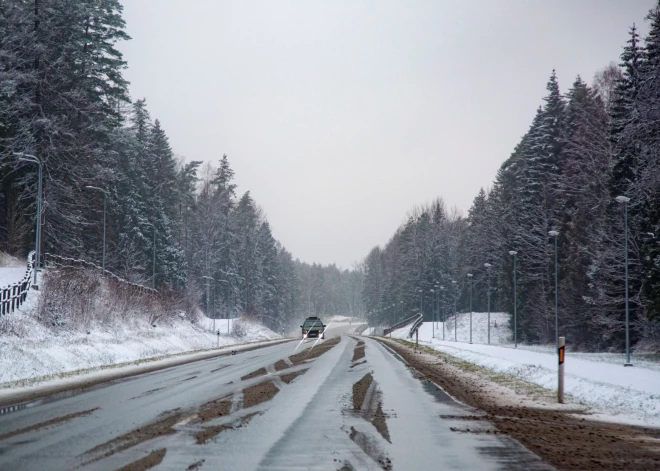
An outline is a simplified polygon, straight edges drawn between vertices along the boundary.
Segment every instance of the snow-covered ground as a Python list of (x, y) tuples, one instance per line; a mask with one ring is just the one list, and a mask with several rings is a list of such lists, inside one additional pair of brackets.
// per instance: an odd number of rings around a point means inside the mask
[(27, 270), (25, 266), (21, 267), (0, 267), (0, 288), (16, 283), (22, 280), (25, 275)]
[[(622, 422), (660, 426), (660, 366), (650, 362), (635, 362), (635, 367), (624, 367), (621, 355), (618, 363), (614, 362), (618, 355), (606, 354), (570, 353), (566, 355), (565, 370), (565, 391), (571, 402), (589, 406), (595, 418)], [(459, 342), (454, 342), (452, 329), (452, 341), (442, 341), (442, 324), (440, 324), (440, 335), (433, 336), (432, 323), (424, 323), (419, 332), (419, 340), (426, 345), (460, 359), (552, 390), (557, 388), (557, 358), (553, 347), (523, 347), (515, 349), (510, 345), (503, 346), (460, 342), (461, 322), (459, 317)], [(393, 332), (393, 337), (407, 339), (408, 330), (404, 328)], [(483, 328), (473, 330), (473, 342), (483, 338)], [(491, 339), (504, 337), (494, 337), (491, 329)]]
[(245, 323), (245, 336), (241, 337), (228, 336), (224, 333), (218, 336), (197, 325), (182, 319), (169, 325), (159, 325), (153, 327), (145, 322), (136, 322), (131, 325), (98, 326), (88, 332), (62, 331), (48, 329), (35, 321), (29, 316), (23, 315), (21, 322), (27, 333), (25, 336), (5, 335), (0, 336), (0, 384), (25, 380), (111, 365), (121, 364), (168, 355), (204, 350), (243, 343), (280, 338), (279, 335), (257, 324)]
[[(37, 321), (35, 313), (41, 291), (31, 291), (21, 309), (1, 318), (3, 330), (0, 334), (0, 388), (14, 387), (37, 383), (61, 375), (113, 365), (125, 364), (189, 352), (201, 351), (226, 346), (276, 339), (282, 336), (260, 325), (240, 319), (232, 320), (231, 335), (227, 335), (227, 320), (216, 320), (216, 326), (221, 330), (221, 336), (216, 335), (207, 328), (207, 321), (213, 321), (202, 316), (201, 320), (194, 323), (184, 318), (158, 323), (155, 328), (143, 319), (127, 323), (118, 321), (111, 324), (96, 324), (85, 330), (78, 329), (50, 328)], [(17, 268), (18, 280), (22, 278), (26, 268)], [(235, 325), (241, 325), (240, 335), (236, 333)], [(0, 272), (10, 273), (8, 267)], [(11, 284), (17, 280), (7, 278)]]

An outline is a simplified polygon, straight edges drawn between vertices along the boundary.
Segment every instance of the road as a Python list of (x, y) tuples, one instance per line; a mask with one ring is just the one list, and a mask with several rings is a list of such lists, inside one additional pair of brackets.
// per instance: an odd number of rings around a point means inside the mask
[(349, 325), (330, 329), (324, 341), (290, 342), (242, 353), (183, 365), (98, 386), (89, 390), (65, 393), (13, 408), (0, 415), (0, 470), (73, 470), (152, 469), (175, 470), (429, 470), (549, 469), (539, 459), (514, 441), (499, 433), (475, 411), (454, 401), (432, 383), (420, 381), (402, 359), (374, 339), (347, 336)]

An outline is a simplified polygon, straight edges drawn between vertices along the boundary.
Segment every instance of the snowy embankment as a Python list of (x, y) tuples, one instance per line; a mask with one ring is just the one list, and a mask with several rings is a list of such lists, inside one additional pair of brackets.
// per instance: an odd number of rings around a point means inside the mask
[[(144, 318), (110, 322), (96, 322), (84, 328), (74, 326), (56, 327), (49, 326), (38, 320), (37, 307), (42, 291), (31, 291), (23, 307), (1, 319), (2, 327), (0, 334), (0, 388), (11, 388), (36, 384), (43, 381), (97, 369), (148, 361), (174, 355), (211, 350), (216, 348), (281, 338), (281, 336), (260, 325), (238, 319), (232, 321), (232, 335), (227, 335), (226, 326), (219, 336), (205, 329), (207, 319), (202, 316), (200, 321), (194, 322), (182, 316), (178, 318), (161, 320), (152, 325)], [(19, 280), (24, 274), (26, 268), (19, 269)], [(0, 269), (6, 275), (9, 269)]]
[(246, 336), (240, 337), (224, 335), (217, 336), (188, 321), (184, 320), (154, 327), (146, 323), (136, 322), (130, 325), (117, 325), (110, 327), (99, 326), (86, 332), (55, 331), (44, 327), (24, 314), (21, 322), (26, 330), (26, 336), (0, 335), (0, 386), (11, 387), (11, 383), (31, 384), (45, 378), (80, 371), (153, 359), (176, 354), (188, 353), (251, 342), (281, 338), (280, 336), (260, 325), (245, 323)]
[[(593, 418), (611, 421), (660, 426), (660, 364), (633, 358), (634, 367), (623, 367), (623, 355), (588, 353), (573, 353), (569, 351), (566, 355), (565, 370), (565, 391), (570, 402), (590, 407)], [(520, 346), (517, 350), (511, 345), (486, 345), (480, 342), (484, 337), (483, 328), (475, 329), (473, 313), (473, 345), (460, 340), (466, 337), (461, 335), (461, 327), (464, 323), (460, 316), (458, 323), (458, 342), (453, 342), (453, 323), (451, 327), (451, 338), (446, 331), (446, 340), (442, 341), (442, 323), (434, 339), (432, 323), (424, 323), (419, 332), (419, 341), (425, 345), (464, 361), (552, 390), (557, 388), (557, 357), (552, 346), (546, 347)], [(409, 340), (407, 328), (393, 331), (393, 337)], [(509, 334), (498, 337), (491, 328), (491, 343), (508, 338)]]

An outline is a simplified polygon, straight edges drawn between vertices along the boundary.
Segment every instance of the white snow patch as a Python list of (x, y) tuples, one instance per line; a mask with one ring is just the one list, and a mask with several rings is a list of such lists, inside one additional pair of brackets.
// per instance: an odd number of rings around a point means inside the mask
[(2, 319), (4, 330), (0, 335), (0, 387), (12, 387), (11, 383), (26, 380), (34, 381), (42, 377), (164, 356), (240, 344), (281, 338), (281, 336), (260, 325), (240, 319), (232, 320), (232, 324), (241, 323), (243, 327), (241, 337), (226, 334), (226, 320), (220, 336), (205, 329), (206, 317), (199, 323), (192, 323), (182, 318), (166, 324), (158, 324), (154, 327), (143, 320), (136, 320), (130, 323), (117, 322), (110, 325), (95, 325), (87, 331), (47, 327), (37, 321), (35, 314), (40, 292), (31, 291), (21, 309)]
[[(623, 355), (592, 353), (575, 353), (567, 352), (565, 366), (565, 391), (572, 401), (591, 407), (595, 417), (623, 423), (642, 424), (660, 426), (660, 366), (647, 361), (636, 362), (634, 367), (623, 367)], [(552, 390), (557, 388), (557, 357), (553, 346), (543, 346), (537, 347), (525, 346), (515, 349), (510, 346), (485, 345), (476, 342), (483, 341), (483, 327), (474, 330), (474, 317), (473, 313), (473, 344), (465, 343), (461, 334), (462, 318), (458, 320), (458, 342), (453, 342), (453, 323), (451, 331), (451, 341), (442, 341), (442, 322), (433, 339), (433, 323), (424, 323), (418, 332), (420, 342), (437, 350), (493, 371), (510, 375)], [(393, 337), (407, 339), (408, 328), (393, 331)], [(491, 341), (495, 343), (507, 339), (491, 329)], [(446, 331), (445, 338), (450, 338)]]
[(20, 282), (24, 277), (28, 268), (24, 267), (0, 267), (0, 288), (6, 287), (13, 284)]

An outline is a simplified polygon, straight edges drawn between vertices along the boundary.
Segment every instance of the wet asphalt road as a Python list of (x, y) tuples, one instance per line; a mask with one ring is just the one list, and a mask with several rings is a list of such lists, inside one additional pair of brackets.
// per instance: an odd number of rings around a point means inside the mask
[[(364, 357), (352, 362), (357, 341), (344, 334), (351, 328), (347, 325), (328, 330), (327, 339), (315, 348), (340, 335), (339, 343), (315, 359), (289, 360), (299, 341), (281, 344), (230, 356), (201, 361), (102, 385), (87, 391), (61, 394), (22, 405), (18, 410), (0, 415), (0, 470), (74, 470), (147, 469), (134, 463), (156, 466), (152, 469), (191, 470), (429, 470), (550, 469), (513, 440), (499, 434), (472, 409), (457, 403), (431, 383), (420, 381), (399, 357), (375, 340), (365, 339)], [(355, 384), (370, 373), (372, 380), (356, 411)], [(311, 341), (297, 348), (299, 352), (315, 343)], [(253, 372), (259, 376), (241, 379)]]

